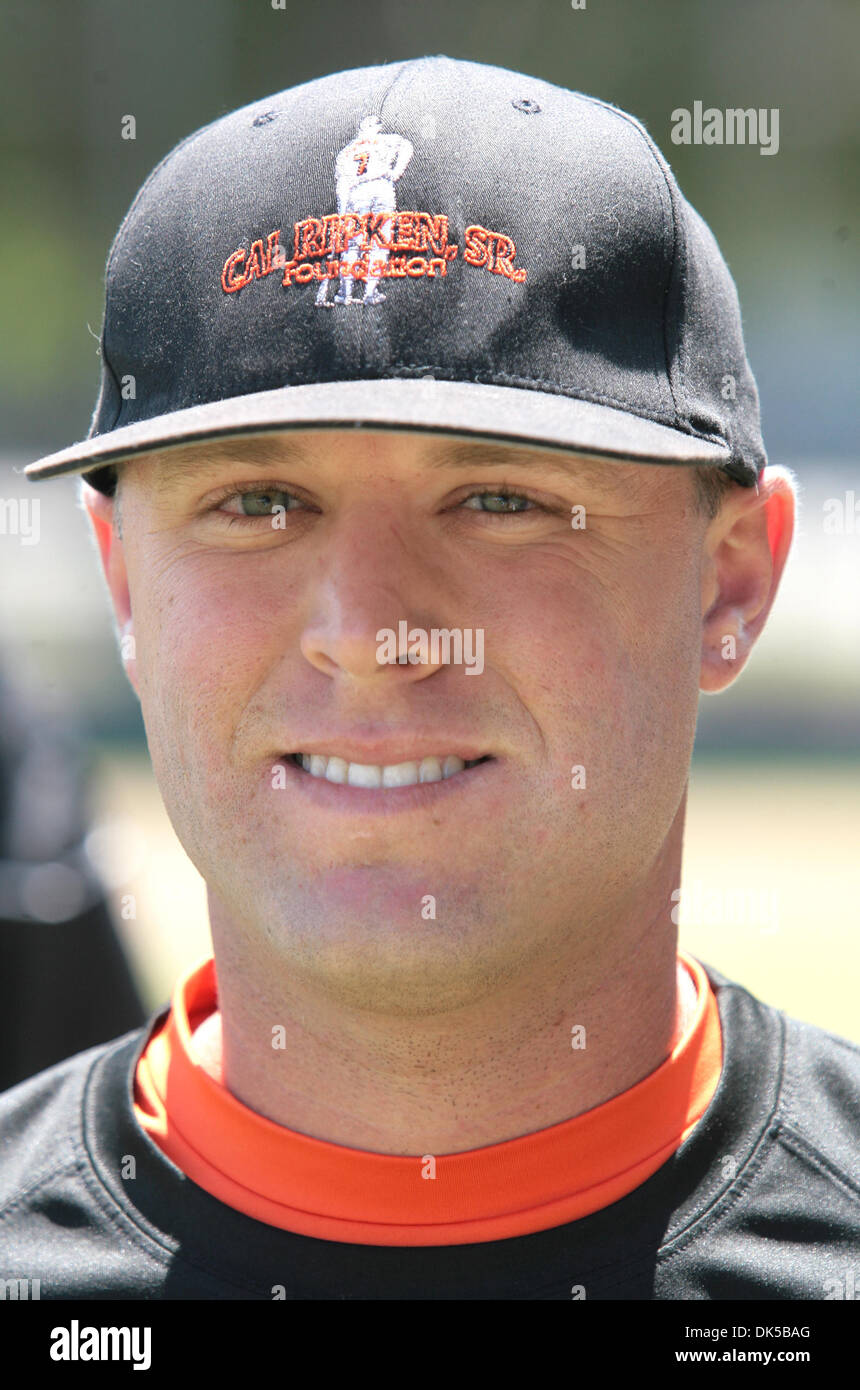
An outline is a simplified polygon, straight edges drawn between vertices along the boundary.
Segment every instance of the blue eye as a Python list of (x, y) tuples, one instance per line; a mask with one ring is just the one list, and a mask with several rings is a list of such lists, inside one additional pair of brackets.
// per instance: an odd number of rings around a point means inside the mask
[(242, 514), (249, 517), (259, 517), (274, 514), (276, 507), (282, 507), (285, 511), (289, 509), (289, 500), (292, 494), (284, 491), (274, 490), (268, 491), (256, 490), (236, 494), (242, 509)]
[[(281, 488), (264, 485), (226, 491), (216, 502), (216, 510), (229, 518), (232, 525), (241, 525), (244, 520), (254, 520), (279, 518), (307, 508), (307, 504), (297, 493)], [(502, 486), (475, 490), (458, 504), (461, 508), (466, 504), (471, 504), (468, 509), (489, 517), (502, 519), (548, 512), (548, 508), (529, 495)]]
[(521, 513), (527, 509), (534, 510), (542, 510), (539, 504), (526, 495), (503, 489), (488, 489), (470, 494), (463, 502), (468, 502), (474, 499), (499, 501), (503, 503), (520, 502), (527, 504), (512, 511), (496, 511), (492, 509), (488, 510), (482, 507), (470, 508), (486, 515), (501, 516), (513, 516)]

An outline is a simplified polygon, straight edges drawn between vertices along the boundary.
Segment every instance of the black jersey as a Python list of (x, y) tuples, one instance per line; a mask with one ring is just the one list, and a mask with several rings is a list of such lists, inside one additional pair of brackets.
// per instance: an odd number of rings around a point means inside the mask
[(717, 1091), (693, 1132), (661, 1168), (626, 1197), (580, 1220), (517, 1238), (454, 1246), (390, 1247), (333, 1242), (283, 1231), (234, 1210), (198, 1187), (171, 1162), (139, 1127), (133, 1111), (133, 1073), (159, 1012), (146, 1026), (61, 1063), (0, 1095), (0, 1278), (38, 1282), (39, 1299), (572, 1300), (828, 1300), (860, 1295), (860, 1046), (787, 1016), (705, 966), (717, 997), (723, 1035), (723, 1067)]

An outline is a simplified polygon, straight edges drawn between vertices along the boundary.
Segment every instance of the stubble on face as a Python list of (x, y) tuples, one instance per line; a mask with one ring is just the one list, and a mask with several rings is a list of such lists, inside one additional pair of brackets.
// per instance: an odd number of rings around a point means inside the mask
[[(124, 479), (125, 545), (133, 602), (141, 701), (156, 776), (178, 836), (209, 887), (215, 947), (262, 990), (299, 989), (352, 1010), (396, 1017), (433, 1017), (565, 978), (586, 994), (630, 953), (676, 885), (683, 800), (695, 727), (700, 647), (699, 556), (702, 530), (684, 469), (613, 464), (564, 478), (537, 465), (460, 466), (448, 475), (428, 468), (444, 447), (423, 437), (326, 432), (290, 436), (290, 456), (264, 476), (306, 494), (306, 512), (260, 541), (219, 529), (207, 505), (216, 489), (259, 481), (261, 471), (239, 453), (157, 491), (148, 486), (145, 461), (132, 465)], [(326, 817), (274, 780), (278, 760), (305, 730), (369, 725), (470, 733), (496, 757), (484, 798), (467, 814), (453, 793), (436, 811), (367, 822)], [(485, 663), (480, 677), (466, 677), (463, 667), (373, 669), (377, 631), (403, 620), (421, 628), (483, 628)], [(500, 486), (538, 496), (547, 513), (529, 520), (490, 520), (461, 505), (470, 492)], [(569, 524), (576, 505), (585, 506), (585, 529)]]

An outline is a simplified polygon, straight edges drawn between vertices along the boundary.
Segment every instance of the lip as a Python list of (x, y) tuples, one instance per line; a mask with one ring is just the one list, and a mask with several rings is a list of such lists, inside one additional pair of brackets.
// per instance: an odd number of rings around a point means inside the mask
[[(411, 810), (438, 808), (446, 798), (457, 797), (470, 799), (484, 794), (491, 786), (500, 761), (494, 757), (470, 769), (466, 769), (447, 779), (392, 788), (364, 788), (330, 782), (313, 776), (291, 761), (291, 755), (286, 754), (275, 762), (285, 769), (289, 789), (295, 791), (307, 805), (324, 810), (365, 818), (401, 814)], [(271, 775), (271, 762), (266, 767), (267, 777)], [(414, 760), (401, 757), (400, 761)]]

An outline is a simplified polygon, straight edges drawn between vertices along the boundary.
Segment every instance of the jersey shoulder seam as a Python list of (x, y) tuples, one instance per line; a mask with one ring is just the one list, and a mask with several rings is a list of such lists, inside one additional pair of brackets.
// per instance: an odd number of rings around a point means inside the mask
[(19, 1212), (23, 1207), (45, 1187), (61, 1176), (79, 1171), (81, 1157), (72, 1152), (67, 1158), (20, 1189), (12, 1192), (7, 1199), (0, 1204), (0, 1223)]
[(782, 1120), (779, 1127), (778, 1140), (794, 1153), (796, 1157), (813, 1165), (835, 1184), (844, 1188), (856, 1201), (860, 1201), (860, 1185), (850, 1175), (840, 1168), (799, 1129), (789, 1121)]

